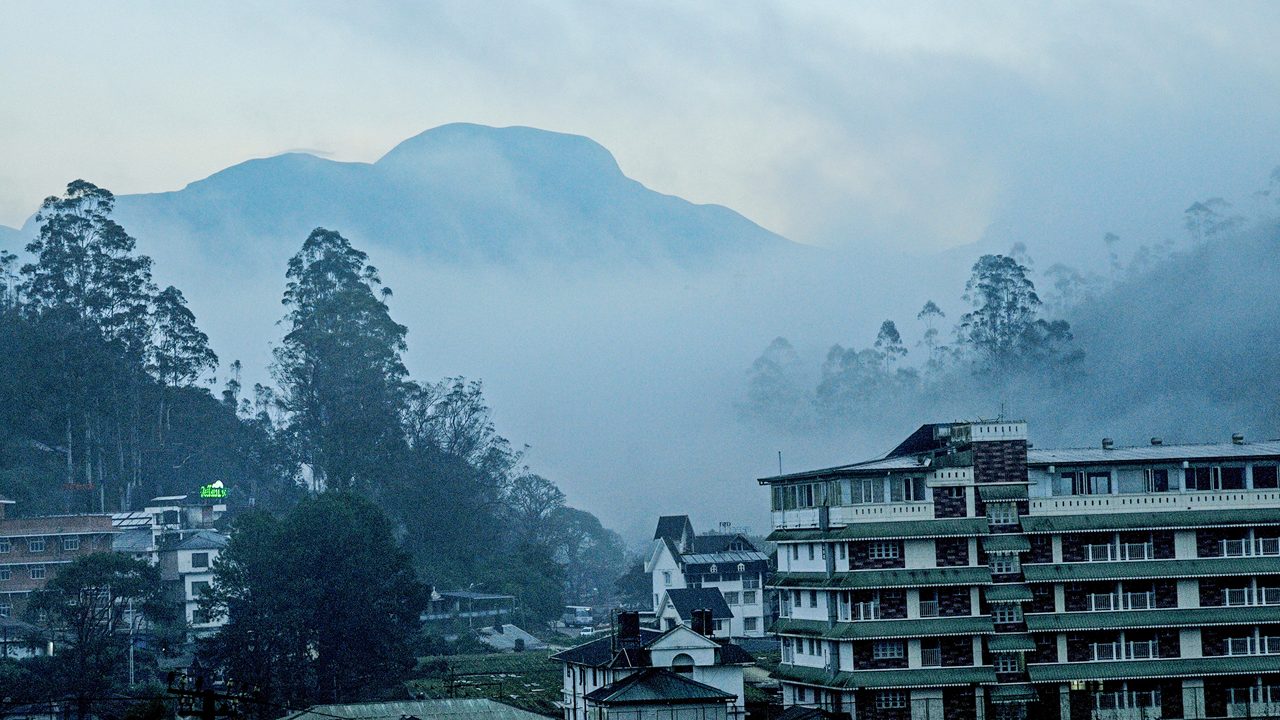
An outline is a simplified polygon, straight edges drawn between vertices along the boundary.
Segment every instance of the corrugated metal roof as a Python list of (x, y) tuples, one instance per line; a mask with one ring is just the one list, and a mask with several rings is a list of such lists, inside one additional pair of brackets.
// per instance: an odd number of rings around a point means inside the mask
[(963, 518), (868, 522), (851, 523), (844, 527), (827, 530), (813, 529), (789, 530), (775, 530), (768, 536), (768, 540), (777, 542), (844, 539), (891, 539), (976, 536), (986, 535), (990, 532), (986, 517), (972, 518)]
[(398, 720), (404, 716), (412, 716), (428, 720), (432, 718), (450, 718), (454, 720), (546, 720), (543, 716), (487, 699), (439, 699), (435, 700), (348, 704), (342, 705), (318, 705), (288, 716), (281, 720), (330, 720), (334, 717), (347, 718), (354, 720)]
[(997, 534), (986, 536), (981, 538), (982, 549), (988, 553), (1013, 553), (1030, 551), (1030, 541), (1025, 535), (1017, 534)]
[(1280, 606), (1249, 606), (1185, 608), (1099, 612), (1029, 613), (1025, 616), (1028, 630), (1034, 632), (1051, 632), (1104, 630), (1126, 628), (1192, 627), (1201, 626), (1242, 625), (1280, 622)]
[(696, 554), (685, 554), (680, 557), (687, 564), (701, 565), (706, 564), (729, 563), (734, 564), (751, 562), (768, 561), (768, 556), (762, 552), (732, 551), (714, 553)]
[(992, 621), (989, 616), (965, 616), (865, 621), (828, 623), (816, 620), (779, 619), (772, 627), (771, 632), (786, 634), (811, 636), (844, 640), (887, 638), (903, 638), (990, 634), (994, 632)]
[(779, 573), (774, 576), (771, 586), (776, 587), (812, 589), (832, 589), (903, 587), (924, 587), (954, 585), (989, 585), (992, 581), (990, 570), (985, 566), (960, 566), (939, 568), (916, 569), (868, 570), (837, 573), (828, 578), (824, 573)]
[(1129, 446), (1106, 449), (1100, 447), (1049, 449), (1032, 449), (1028, 451), (1028, 465), (1106, 464), (1159, 461), (1179, 462), (1185, 460), (1238, 459), (1257, 457), (1274, 457), (1280, 460), (1280, 439), (1262, 442), (1246, 443), (1231, 443)]
[(1237, 674), (1250, 675), (1280, 671), (1280, 655), (1258, 655), (1252, 656), (1213, 657), (1097, 662), (1081, 662), (1028, 665), (1028, 673), (1032, 682), (1060, 682), (1072, 680), (1104, 680), (1134, 678), (1163, 678)]
[(1018, 584), (997, 584), (986, 588), (984, 595), (987, 602), (1022, 602), (1032, 600), (1032, 594), (1029, 588), (1024, 585)]
[(996, 634), (988, 639), (988, 649), (993, 652), (1030, 652), (1035, 650), (1035, 642), (1029, 634), (1021, 633), (1013, 633), (1009, 634)]
[(736, 699), (735, 695), (662, 668), (648, 668), (615, 682), (596, 689), (585, 695), (586, 700), (603, 705), (691, 704), (722, 703)]
[(1261, 575), (1280, 575), (1280, 561), (1274, 556), (1257, 557), (1178, 559), (1139, 561), (1097, 562), (1083, 562), (1052, 564), (1023, 564), (1024, 577), (1027, 583), (1100, 580), (1246, 576)]
[(835, 475), (856, 475), (860, 474), (915, 470), (926, 471), (930, 468), (931, 460), (925, 456), (922, 464), (913, 454), (904, 456), (886, 457), (849, 464), (795, 473), (759, 478), (758, 483), (767, 484), (820, 478)]
[(1280, 508), (1254, 508), (1248, 509), (1186, 510), (1142, 513), (1091, 513), (1051, 516), (1032, 515), (1019, 518), (1024, 533), (1033, 534), (1102, 530), (1148, 530), (1239, 525), (1280, 525)]
[(792, 665), (781, 665), (770, 674), (775, 679), (788, 680), (837, 689), (931, 687), (966, 685), (981, 683), (993, 683), (997, 680), (991, 666), (936, 667), (912, 669), (870, 670), (832, 673), (824, 669)]

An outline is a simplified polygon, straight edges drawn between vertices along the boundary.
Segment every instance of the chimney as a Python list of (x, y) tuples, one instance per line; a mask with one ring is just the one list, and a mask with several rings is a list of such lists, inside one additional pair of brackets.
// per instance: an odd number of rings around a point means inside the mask
[(620, 611), (617, 616), (618, 627), (617, 636), (617, 642), (620, 649), (637, 649), (641, 647), (640, 619), (638, 611)]
[(1244, 435), (1241, 433), (1234, 433), (1232, 436), (1232, 443), (1238, 445), (1244, 445)]
[(1150, 442), (1151, 446), (1161, 446), (1163, 442), (1161, 437), (1151, 437)]
[(1102, 438), (1102, 449), (1107, 450), (1113, 449), (1114, 445), (1114, 442), (1112, 438)]
[(706, 637), (711, 637), (714, 626), (712, 618), (712, 610), (703, 608), (705, 609), (697, 609), (692, 612), (692, 630), (697, 633)]

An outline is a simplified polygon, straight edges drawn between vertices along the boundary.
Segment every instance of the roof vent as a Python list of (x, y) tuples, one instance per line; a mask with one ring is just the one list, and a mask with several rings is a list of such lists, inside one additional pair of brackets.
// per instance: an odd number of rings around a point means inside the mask
[(1111, 450), (1114, 446), (1114, 442), (1112, 438), (1102, 438), (1102, 448), (1106, 450)]
[(1232, 440), (1233, 444), (1241, 445), (1244, 444), (1244, 435), (1241, 433), (1234, 433), (1232, 436)]
[(1161, 446), (1163, 443), (1162, 438), (1158, 437), (1152, 437), (1150, 440), (1150, 444), (1153, 446)]

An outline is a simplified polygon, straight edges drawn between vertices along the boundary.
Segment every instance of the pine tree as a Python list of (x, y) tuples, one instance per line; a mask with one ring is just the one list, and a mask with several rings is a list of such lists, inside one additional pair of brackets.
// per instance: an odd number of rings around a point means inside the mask
[(207, 335), (198, 328), (194, 315), (188, 308), (184, 297), (176, 287), (169, 286), (154, 297), (154, 321), (150, 368), (156, 379), (169, 388), (185, 387), (194, 383), (203, 372), (217, 369), (218, 358), (210, 348)]

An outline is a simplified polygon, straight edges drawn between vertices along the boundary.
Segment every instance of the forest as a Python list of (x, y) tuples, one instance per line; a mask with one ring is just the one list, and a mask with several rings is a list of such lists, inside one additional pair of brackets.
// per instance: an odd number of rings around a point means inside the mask
[(108, 190), (79, 179), (41, 205), (38, 234), (26, 247), (25, 263), (12, 248), (0, 250), (0, 398), (0, 495), (16, 501), (12, 513), (29, 515), (138, 509), (154, 496), (197, 493), (201, 485), (223, 481), (232, 511), (258, 510), (281, 518), (311, 494), (332, 492), (358, 495), (376, 504), (421, 581), (440, 589), (467, 587), (517, 595), (527, 619), (556, 617), (566, 597), (588, 603), (610, 593), (624, 563), (624, 542), (588, 512), (567, 506), (564, 492), (525, 464), (522, 450), (496, 430), (481, 382), (462, 377), (411, 379), (401, 359), (409, 329), (393, 320), (391, 294), (368, 257), (335, 230), (315, 228), (287, 265), (280, 338), (274, 338), (273, 383), (242, 387), (239, 361), (221, 362), (178, 288), (155, 286), (151, 260), (135, 250), (135, 238), (113, 219), (114, 197)]

